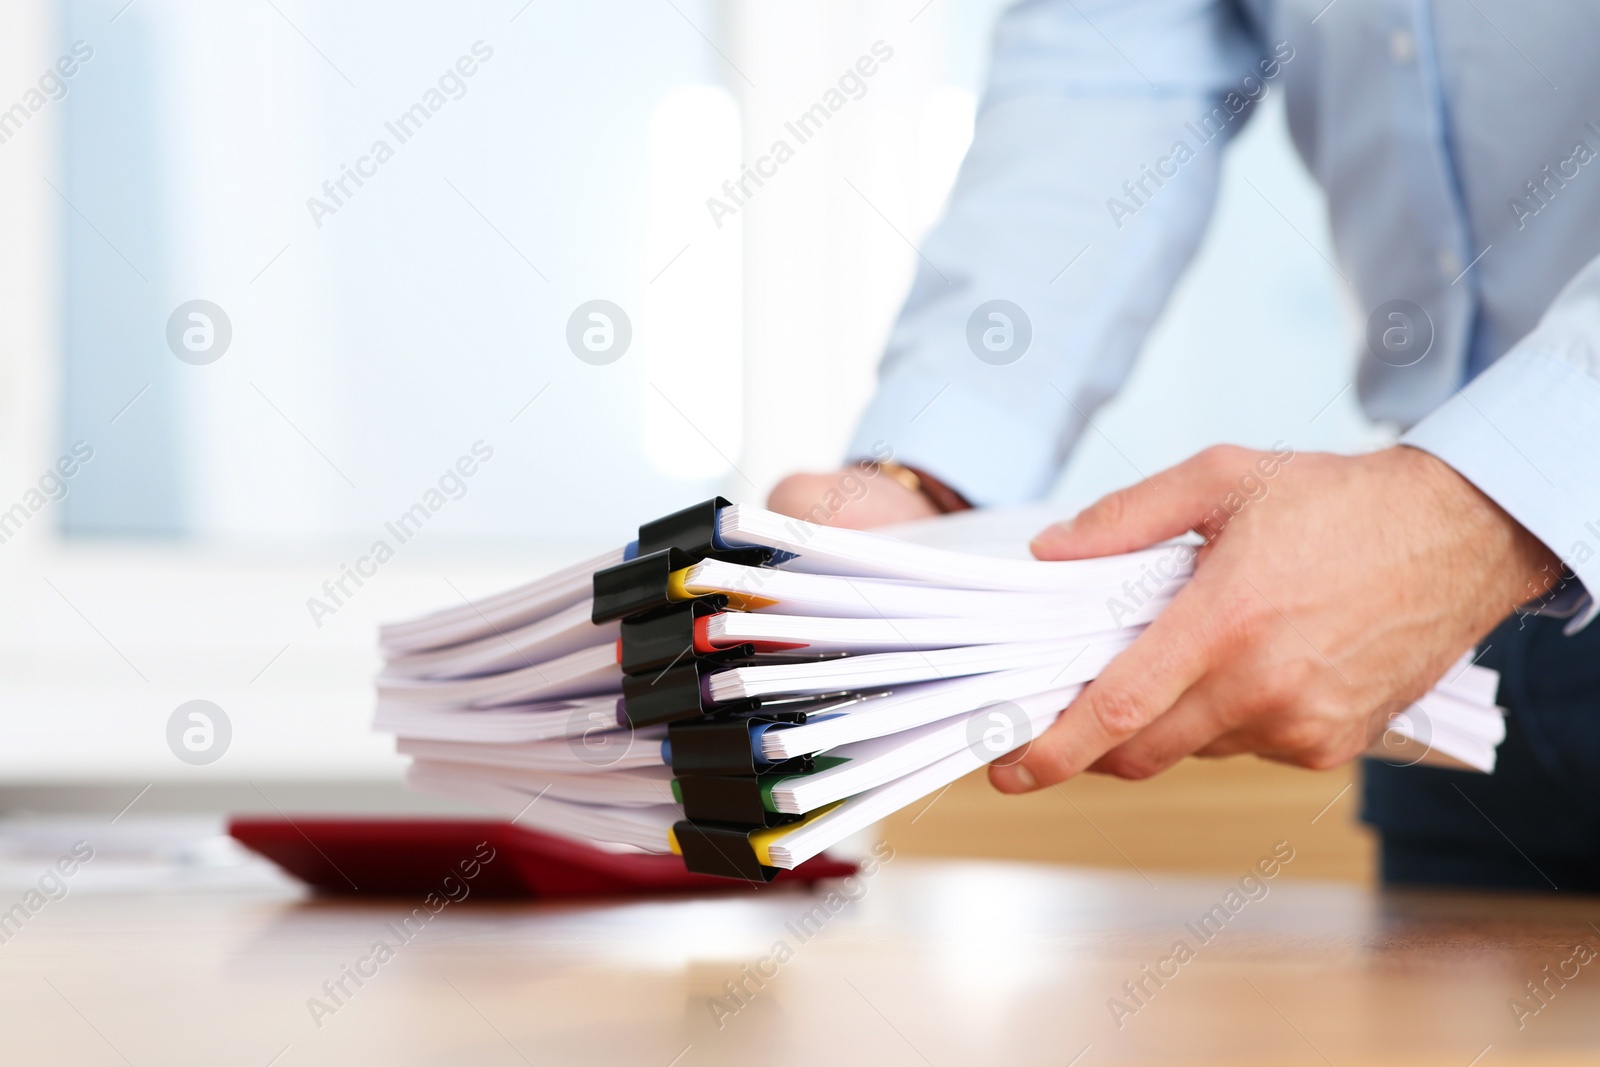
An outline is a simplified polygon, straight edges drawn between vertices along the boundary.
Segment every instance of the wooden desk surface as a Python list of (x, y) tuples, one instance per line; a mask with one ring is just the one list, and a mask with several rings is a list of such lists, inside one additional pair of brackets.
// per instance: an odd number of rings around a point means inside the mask
[[(1600, 962), (1566, 964), (1570, 978), (1520, 1030), (1507, 1002), (1572, 957), (1574, 944), (1600, 947), (1600, 899), (1377, 893), (1346, 885), (1272, 879), (1204, 942), (1190, 925), (1227, 898), (1238, 880), (1138, 876), (1019, 864), (922, 860), (900, 856), (854, 887), (857, 898), (828, 913), (825, 895), (796, 888), (687, 899), (574, 905), (464, 902), (447, 906), (407, 943), (395, 935), (405, 903), (308, 900), (285, 888), (202, 894), (76, 895), (48, 904), (0, 949), (0, 1039), (5, 1063), (177, 1065), (428, 1064), (849, 1064), (1337, 1064), (1594, 1064), (1600, 1057)], [(377, 972), (316, 1025), (307, 1002), (339, 975), (381, 940), (397, 946), (392, 960), (364, 965)], [(1107, 1004), (1149, 964), (1169, 974), (1118, 1027)], [(716, 1014), (710, 1004), (743, 978), (750, 996)], [(1194, 951), (1188, 961), (1160, 963), (1181, 939)], [(793, 956), (772, 956), (781, 941)]]

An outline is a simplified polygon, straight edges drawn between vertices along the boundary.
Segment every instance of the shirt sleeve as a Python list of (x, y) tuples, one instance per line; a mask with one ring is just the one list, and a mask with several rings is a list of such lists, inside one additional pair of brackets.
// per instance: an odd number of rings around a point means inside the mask
[(1019, 502), (1047, 493), (1092, 411), (1120, 388), (1150, 327), (1194, 253), (1214, 205), (1222, 150), (1294, 52), (1288, 44), (1264, 53), (1236, 6), (1223, 0), (1034, 0), (1008, 9), (998, 24), (990, 77), (968, 152), (944, 216), (920, 248), (918, 272), (881, 362), (879, 387), (851, 443), (852, 455), (878, 455), (886, 444), (898, 461), (928, 471), (980, 506)]
[(1538, 326), (1507, 353), (1404, 435), (1401, 442), (1434, 454), (1464, 476), (1557, 554), (1583, 585), (1569, 632), (1588, 624), (1598, 611), (1590, 591), (1600, 588), (1600, 438), (1600, 261), (1597, 257), (1572, 279), (1547, 309)]

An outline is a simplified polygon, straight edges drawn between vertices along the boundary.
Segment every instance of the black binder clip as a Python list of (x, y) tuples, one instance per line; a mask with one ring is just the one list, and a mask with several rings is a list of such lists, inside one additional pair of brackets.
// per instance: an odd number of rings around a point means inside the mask
[(669, 580), (672, 573), (699, 561), (680, 549), (667, 549), (635, 558), (596, 572), (593, 577), (593, 605), (590, 618), (597, 624), (659, 610), (671, 606), (674, 602), (669, 593)]
[(778, 873), (778, 868), (762, 864), (749, 840), (749, 828), (684, 820), (674, 824), (674, 834), (687, 870), (693, 873), (739, 878), (752, 882), (770, 882)]
[(703, 716), (714, 709), (707, 693), (709, 674), (702, 671), (703, 663), (695, 658), (656, 673), (625, 676), (622, 683), (623, 691), (620, 716), (626, 726), (635, 729)]
[(673, 603), (666, 586), (671, 573), (708, 558), (749, 566), (761, 566), (791, 555), (761, 546), (731, 546), (722, 541), (718, 533), (718, 511), (732, 505), (725, 498), (716, 497), (639, 526), (635, 557), (595, 573), (592, 618), (596, 624), (663, 608)]
[(620, 664), (624, 674), (635, 675), (661, 671), (687, 659), (694, 659), (709, 665), (742, 666), (800, 663), (844, 658), (849, 654), (842, 652), (806, 652), (787, 649), (766, 652), (752, 642), (703, 649), (697, 646), (697, 621), (727, 608), (727, 598), (720, 594), (712, 594), (690, 601), (676, 603), (670, 607), (624, 618), (620, 627)]
[(749, 829), (766, 828), (799, 821), (800, 815), (773, 812), (767, 808), (764, 798), (771, 785), (788, 775), (770, 774), (758, 776), (691, 776), (677, 779), (674, 784), (674, 791), (683, 807), (686, 818), (697, 823), (708, 822), (745, 827)]
[(721, 539), (719, 524), (719, 510), (732, 506), (731, 501), (719, 496), (642, 525), (638, 529), (638, 556), (670, 548), (678, 548), (700, 558), (709, 557), (733, 561), (733, 553), (760, 551), (767, 557), (763, 562), (779, 562), (796, 557), (794, 553), (771, 548), (731, 545)]
[(663, 670), (686, 658), (728, 658), (722, 652), (744, 653), (743, 647), (700, 654), (695, 647), (696, 620), (724, 610), (728, 599), (720, 594), (712, 594), (699, 599), (675, 604), (669, 608), (623, 619), (620, 629), (620, 665), (625, 674), (636, 674)]
[(672, 548), (676, 548), (697, 558), (704, 558), (726, 548), (718, 536), (718, 512), (721, 508), (731, 506), (731, 502), (719, 496), (638, 526), (638, 556)]
[[(680, 602), (673, 599), (669, 587), (670, 575), (708, 557), (690, 553), (678, 548), (667, 548), (595, 572), (593, 579), (593, 605), (590, 616), (595, 624), (659, 611)], [(771, 553), (765, 548), (718, 551), (715, 558), (748, 566), (760, 566), (771, 560)], [(720, 598), (719, 603), (725, 605), (728, 597), (720, 593), (706, 594), (705, 599)]]
[(668, 747), (673, 774), (680, 778), (693, 775), (730, 775), (751, 777), (768, 772), (809, 773), (815, 765), (808, 755), (770, 764), (756, 755), (757, 740), (766, 727), (780, 724), (789, 725), (805, 722), (805, 712), (786, 712), (770, 713), (762, 712), (678, 721), (668, 725)]

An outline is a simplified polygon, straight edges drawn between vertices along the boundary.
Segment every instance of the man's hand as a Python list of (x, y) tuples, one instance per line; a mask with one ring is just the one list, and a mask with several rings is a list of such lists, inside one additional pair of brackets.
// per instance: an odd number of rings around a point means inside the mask
[(990, 767), (990, 781), (1003, 792), (1021, 792), (1057, 783), (1090, 768), (1130, 779), (1153, 775), (1190, 754), (1217, 756), (1247, 752), (1311, 768), (1329, 768), (1359, 756), (1385, 727), (1387, 716), (1426, 692), (1456, 660), (1516, 607), (1541, 591), (1536, 582), (1559, 566), (1553, 553), (1443, 461), (1405, 446), (1354, 457), (1216, 447), (1131, 488), (1107, 496), (1071, 520), (1043, 531), (1031, 546), (1039, 559), (1075, 559), (1135, 550), (1193, 529), (1207, 537), (1189, 584), (1136, 642), (1112, 662), (1015, 765)]
[(829, 473), (798, 473), (787, 476), (771, 491), (767, 505), (770, 510), (824, 525), (862, 529), (925, 518), (938, 514), (938, 510), (924, 494), (911, 489), (884, 473), (869, 461)]

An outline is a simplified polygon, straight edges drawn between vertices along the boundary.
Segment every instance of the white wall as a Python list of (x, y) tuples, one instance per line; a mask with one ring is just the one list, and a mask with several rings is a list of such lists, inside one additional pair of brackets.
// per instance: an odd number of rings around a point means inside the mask
[[(60, 180), (54, 167), (62, 109), (59, 102), (46, 105), (0, 147), (0, 271), (0, 498), (8, 508), (54, 459), (57, 400), (59, 272), (57, 217), (63, 206), (45, 179)], [(8, 109), (57, 58), (55, 28), (48, 3), (31, 2), (0, 5), (0, 71), (6, 72), (0, 95)], [(15, 564), (52, 532), (47, 520), (30, 522), (21, 534), (0, 547), (0, 568)]]

